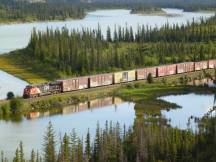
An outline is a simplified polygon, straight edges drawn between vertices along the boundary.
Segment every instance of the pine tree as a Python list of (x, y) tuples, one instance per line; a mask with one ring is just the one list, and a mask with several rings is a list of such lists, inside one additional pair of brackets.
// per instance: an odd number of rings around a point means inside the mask
[(56, 143), (55, 140), (55, 135), (52, 124), (50, 123), (52, 122), (49, 122), (49, 126), (48, 124), (46, 135), (44, 137), (44, 161), (47, 162), (54, 162), (56, 161), (56, 157), (55, 144)]
[(32, 150), (31, 154), (31, 158), (30, 162), (36, 162), (36, 156), (34, 150)]
[(23, 149), (23, 145), (22, 142), (20, 142), (19, 147), (20, 161), (21, 162), (25, 162), (24, 153)]
[(16, 151), (15, 156), (13, 160), (13, 162), (21, 162), (20, 158), (19, 149), (17, 147)]
[(69, 138), (66, 133), (63, 138), (63, 141), (61, 147), (60, 158), (59, 162), (70, 162), (70, 149), (69, 145), (70, 143)]
[(89, 162), (90, 161), (91, 151), (90, 139), (90, 135), (89, 128), (88, 130), (85, 143), (85, 153), (86, 161)]
[(111, 30), (109, 26), (107, 29), (107, 34), (106, 39), (109, 43), (110, 42), (112, 41), (111, 34)]
[(95, 162), (99, 162), (100, 150), (100, 142), (101, 144), (100, 138), (101, 140), (100, 131), (100, 127), (98, 122), (97, 124), (96, 133), (96, 137), (94, 138), (96, 138), (94, 142), (93, 157), (93, 161)]

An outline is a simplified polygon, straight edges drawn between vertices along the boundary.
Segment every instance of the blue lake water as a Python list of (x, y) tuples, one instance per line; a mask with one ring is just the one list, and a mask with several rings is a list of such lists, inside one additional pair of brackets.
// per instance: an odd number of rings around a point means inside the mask
[(190, 126), (189, 128), (193, 128), (191, 129), (195, 130), (197, 126), (194, 120), (189, 120), (191, 116), (201, 118), (199, 117), (203, 117), (210, 109), (212, 109), (215, 104), (214, 102), (215, 96), (216, 95), (199, 95), (191, 93), (192, 94), (180, 95), (174, 95), (162, 97), (160, 98), (168, 102), (175, 103), (183, 108), (176, 109), (172, 109), (168, 111), (164, 110), (163, 109), (162, 114), (166, 119), (170, 119), (170, 123), (172, 127), (177, 127), (181, 129), (186, 129), (188, 128), (187, 124), (188, 124), (188, 121), (190, 121)]

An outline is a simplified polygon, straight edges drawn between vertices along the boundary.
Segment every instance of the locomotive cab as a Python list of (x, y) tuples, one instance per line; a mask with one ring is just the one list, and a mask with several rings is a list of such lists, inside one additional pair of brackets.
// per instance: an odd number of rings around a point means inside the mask
[(30, 98), (39, 97), (41, 93), (40, 89), (38, 87), (30, 85), (26, 86), (26, 88), (24, 89), (23, 96), (25, 98)]

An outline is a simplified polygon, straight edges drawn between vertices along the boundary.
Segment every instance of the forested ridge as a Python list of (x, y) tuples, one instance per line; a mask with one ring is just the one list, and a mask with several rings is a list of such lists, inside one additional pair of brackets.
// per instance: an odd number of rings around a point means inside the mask
[(106, 37), (101, 34), (100, 26), (97, 30), (83, 29), (82, 31), (72, 30), (65, 28), (54, 30), (48, 28), (46, 32), (42, 32), (34, 30), (32, 33), (31, 39), (27, 48), (22, 51), (26, 57), (32, 60), (32, 62), (40, 60), (40, 65), (61, 73), (59, 77), (67, 75), (84, 75), (96, 73), (107, 72), (118, 70), (132, 69), (137, 68), (162, 64), (175, 63), (186, 61), (196, 61), (216, 58), (216, 47), (215, 43), (216, 39), (216, 18), (215, 16), (208, 20), (202, 20), (199, 22), (193, 22), (186, 25), (176, 25), (170, 26), (168, 23), (159, 29), (157, 27), (153, 28), (146, 26), (141, 26), (135, 31), (130, 27), (117, 27), (113, 32), (108, 27)]

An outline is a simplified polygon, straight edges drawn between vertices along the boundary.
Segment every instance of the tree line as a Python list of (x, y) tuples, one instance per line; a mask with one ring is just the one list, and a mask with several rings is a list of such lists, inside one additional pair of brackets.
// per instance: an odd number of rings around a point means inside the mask
[(125, 1), (117, 0), (118, 1), (94, 0), (90, 1), (86, 0), (10, 0), (4, 1), (6, 0), (0, 0), (0, 23), (17, 22), (35, 21), (56, 20), (63, 20), (71, 18), (74, 19), (79, 19), (84, 17), (88, 11), (99, 9), (112, 9), (121, 8), (128, 9), (132, 10), (132, 13), (135, 13), (143, 11), (148, 12), (161, 12), (161, 8), (181, 8), (187, 11), (211, 10), (215, 11), (216, 3), (214, 0), (200, 1), (191, 0), (188, 2), (184, 2), (177, 0), (173, 1), (169, 0), (156, 0), (152, 1), (142, 0), (143, 1), (138, 0), (134, 1), (130, 0), (123, 0)]
[[(216, 150), (215, 131), (216, 117), (205, 117), (198, 122), (199, 128), (195, 134), (188, 130), (180, 130), (175, 128), (171, 128), (164, 125), (153, 124), (147, 124), (141, 121), (135, 124), (133, 128), (126, 129), (125, 127), (121, 128), (119, 124), (115, 124), (106, 122), (105, 128), (101, 129), (98, 123), (96, 133), (93, 137), (89, 130), (85, 138), (79, 138), (74, 129), (71, 134), (64, 134), (64, 136), (58, 140), (50, 122), (47, 128), (47, 131), (44, 137), (43, 150), (36, 151), (32, 149), (31, 157), (26, 159), (23, 149), (23, 145), (21, 142), (14, 155), (13, 162), (91, 162), (144, 162), (142, 161), (157, 162), (159, 161), (164, 162), (170, 161), (177, 162), (206, 162), (204, 161), (214, 162), (216, 158), (215, 152)], [(7, 158), (4, 157), (3, 151), (0, 156), (3, 162), (7, 162)], [(60, 141), (60, 146), (58, 142), (58, 141)]]
[(34, 63), (36, 59), (38, 64), (39, 65), (52, 69), (64, 75), (82, 75), (113, 71), (131, 69), (141, 67), (152, 66), (162, 64), (204, 60), (216, 58), (216, 48), (215, 44), (216, 32), (216, 15), (208, 20), (201, 19), (200, 22), (193, 22), (186, 25), (174, 25), (172, 26), (168, 24), (159, 29), (157, 27), (153, 28), (146, 26), (141, 26), (135, 31), (130, 27), (116, 27), (114, 31), (113, 31), (108, 27), (106, 36), (103, 36), (99, 25), (97, 30), (84, 29), (71, 31), (65, 27), (61, 29), (48, 29), (44, 32), (38, 31), (34, 28), (28, 47), (21, 52)]
[(39, 3), (19, 2), (14, 1), (10, 0), (8, 1), (4, 1), (0, 0), (0, 22), (4, 22), (25, 21), (35, 21), (56, 20), (63, 20), (71, 18), (76, 19), (82, 18), (86, 15), (83, 7), (80, 6), (75, 4), (74, 5), (70, 5), (63, 3), (53, 4), (55, 3)]

